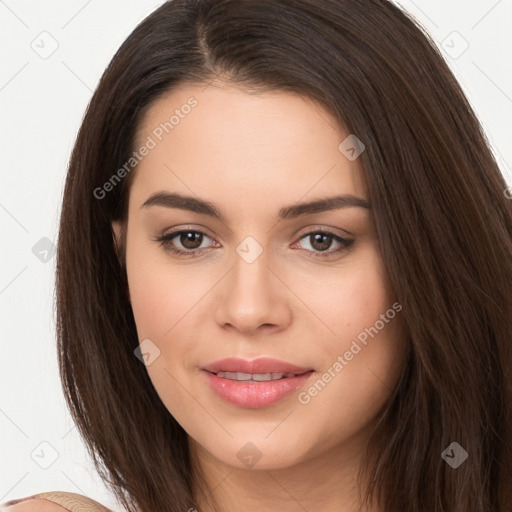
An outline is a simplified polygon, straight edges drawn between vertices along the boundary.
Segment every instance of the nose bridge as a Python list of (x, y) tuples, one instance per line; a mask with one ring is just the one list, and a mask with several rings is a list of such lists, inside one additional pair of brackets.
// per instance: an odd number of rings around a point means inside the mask
[(271, 254), (254, 240), (246, 239), (237, 247), (233, 259), (233, 267), (224, 283), (219, 305), (217, 309), (217, 320), (220, 325), (230, 324), (242, 331), (253, 331), (263, 324), (270, 324), (281, 327), (289, 321), (289, 314), (285, 296), (279, 289), (279, 282), (268, 268), (271, 264)]
[(267, 246), (262, 245), (267, 242), (261, 243), (252, 236), (246, 236), (235, 248), (235, 252), (233, 255), (233, 269), (230, 284), (234, 293), (241, 293), (245, 295), (249, 292), (253, 294), (265, 293), (265, 288), (271, 285), (269, 281), (269, 271), (267, 267), (271, 262), (270, 252)]
[(261, 314), (272, 301), (272, 283), (270, 283), (270, 273), (267, 267), (269, 260), (266, 250), (255, 257), (251, 250), (247, 254), (251, 254), (251, 258), (246, 258), (244, 254), (240, 255), (238, 247), (233, 263), (234, 267), (229, 280), (227, 299), (231, 298), (237, 306), (248, 314), (252, 311), (255, 315), (258, 310)]
[(272, 285), (269, 282), (269, 273), (268, 267), (269, 261), (266, 250), (253, 259), (248, 260), (238, 254), (234, 259), (233, 264), (234, 266), (231, 278), (232, 291), (247, 297), (269, 293), (268, 288)]

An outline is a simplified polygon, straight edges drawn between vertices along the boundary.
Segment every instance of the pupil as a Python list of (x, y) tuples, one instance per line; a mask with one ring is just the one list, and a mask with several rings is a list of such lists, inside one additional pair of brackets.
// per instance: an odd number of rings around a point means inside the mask
[[(201, 244), (202, 240), (202, 234), (198, 233), (191, 232), (182, 233), (182, 234), (180, 238), (180, 242), (184, 245), (183, 246), (189, 249), (194, 249), (198, 248)], [(199, 244), (196, 243), (199, 238)]]
[[(312, 235), (314, 238), (314, 243), (312, 243), (312, 246), (316, 249), (321, 251), (324, 250), (328, 249), (330, 247), (331, 243), (332, 236), (330, 235), (318, 233), (319, 234)], [(320, 246), (315, 246), (320, 240), (324, 239), (323, 243), (317, 244)], [(327, 240), (327, 242), (324, 241)]]

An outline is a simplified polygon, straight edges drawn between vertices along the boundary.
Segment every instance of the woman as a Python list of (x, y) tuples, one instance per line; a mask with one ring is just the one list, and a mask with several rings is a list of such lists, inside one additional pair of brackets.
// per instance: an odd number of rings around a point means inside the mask
[(396, 6), (384, 0), (173, 0), (163, 5), (139, 25), (116, 54), (94, 94), (73, 151), (65, 189), (58, 246), (57, 283), (58, 343), (61, 378), (71, 412), (102, 476), (128, 511), (192, 511), (277, 510), (458, 512), (511, 510), (511, 435), (512, 211), (505, 184), (471, 107), (430, 38)]

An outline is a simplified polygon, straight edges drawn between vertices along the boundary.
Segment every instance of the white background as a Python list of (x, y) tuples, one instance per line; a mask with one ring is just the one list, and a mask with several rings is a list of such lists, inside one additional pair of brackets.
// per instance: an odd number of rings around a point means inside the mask
[[(33, 246), (56, 241), (61, 197), (68, 159), (86, 107), (102, 73), (119, 46), (140, 21), (163, 2), (155, 0), (68, 0), (64, 1), (0, 0), (0, 106), (1, 110), (0, 211), (1, 242), (0, 281), (1, 347), (0, 368), (0, 503), (39, 492), (60, 490), (84, 494), (117, 511), (121, 510), (94, 470), (65, 406), (58, 376), (53, 305), (55, 258), (48, 252), (48, 262), (41, 261), (32, 251)], [(512, 0), (403, 0), (399, 4), (415, 16), (439, 44), (479, 116), (506, 179), (512, 184), (512, 131), (510, 119), (512, 112)], [(58, 45), (56, 51), (49, 56), (43, 54)]]

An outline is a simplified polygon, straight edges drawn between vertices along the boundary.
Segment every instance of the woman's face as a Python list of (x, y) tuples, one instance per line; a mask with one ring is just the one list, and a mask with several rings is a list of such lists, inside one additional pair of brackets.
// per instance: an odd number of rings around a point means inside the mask
[[(398, 379), (403, 365), (404, 348), (399, 311), (382, 260), (364, 185), (358, 147), (327, 111), (303, 97), (286, 92), (251, 94), (229, 85), (185, 84), (152, 105), (139, 127), (137, 149), (146, 145), (130, 191), (126, 241), (126, 263), (131, 302), (147, 371), (163, 403), (202, 451), (217, 461), (234, 467), (284, 468), (339, 449), (357, 446), (368, 436), (376, 416)], [(247, 366), (211, 365), (227, 358), (241, 358)], [(280, 361), (273, 365), (250, 366), (253, 359), (270, 358)], [(332, 199), (330, 207), (314, 202)], [(114, 222), (113, 228), (118, 236), (121, 226)], [(165, 244), (157, 239), (169, 235)]]

